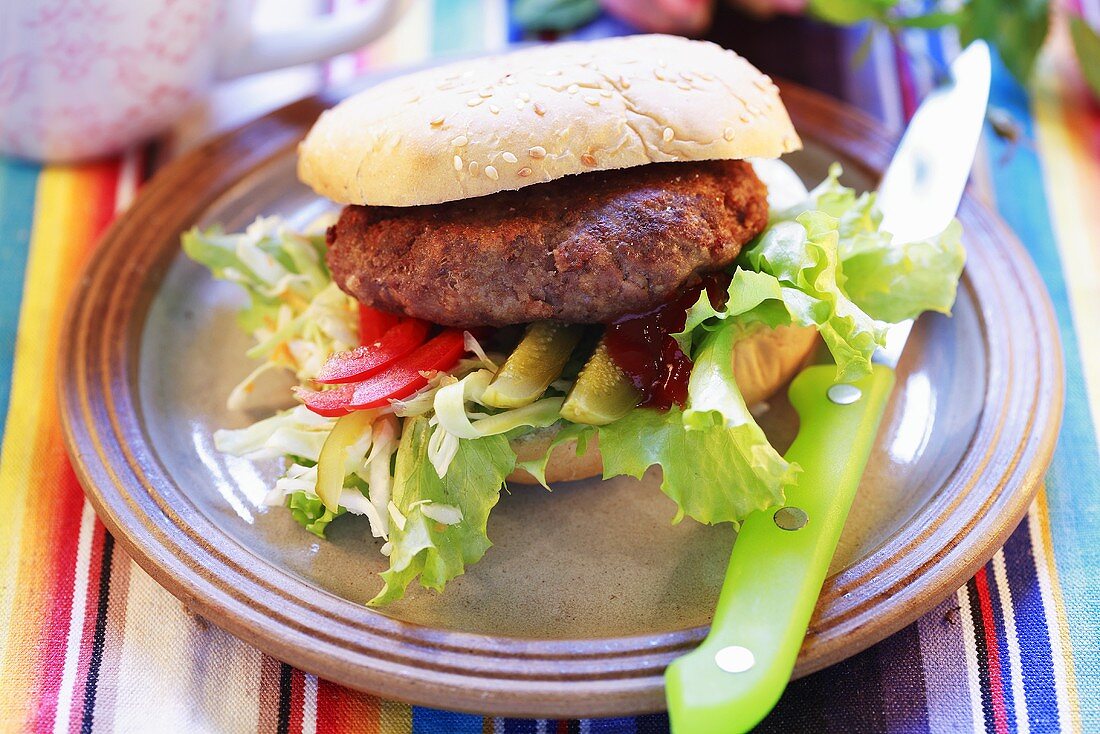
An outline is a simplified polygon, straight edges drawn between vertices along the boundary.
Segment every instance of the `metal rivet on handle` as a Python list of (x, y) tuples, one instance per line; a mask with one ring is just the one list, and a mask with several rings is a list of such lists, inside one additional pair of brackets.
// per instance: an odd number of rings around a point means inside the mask
[(753, 667), (755, 663), (755, 657), (749, 649), (736, 645), (731, 645), (718, 650), (714, 655), (715, 662), (721, 670), (731, 673), (745, 672)]
[(791, 531), (799, 530), (807, 524), (808, 520), (808, 516), (806, 512), (800, 508), (794, 507), (782, 507), (776, 511), (773, 517), (775, 523), (780, 529)]
[(846, 383), (835, 383), (827, 391), (827, 396), (830, 401), (839, 405), (848, 405), (857, 402), (862, 396), (862, 392), (857, 386)]

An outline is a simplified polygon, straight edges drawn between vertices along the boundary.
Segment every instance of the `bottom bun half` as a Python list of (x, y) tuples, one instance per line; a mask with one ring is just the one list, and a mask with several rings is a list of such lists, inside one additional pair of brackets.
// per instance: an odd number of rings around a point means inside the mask
[[(765, 401), (785, 385), (806, 362), (816, 343), (817, 331), (814, 327), (785, 326), (772, 329), (763, 329), (737, 342), (734, 349), (733, 362), (735, 378), (747, 405), (751, 406)], [(603, 468), (597, 437), (588, 439), (587, 450), (581, 457), (576, 455), (576, 440), (566, 441), (553, 448), (545, 471), (547, 483), (577, 480), (601, 475)], [(519, 462), (533, 460), (544, 455), (557, 433), (559, 427), (553, 426), (532, 432), (513, 440), (511, 444)], [(535, 484), (536, 479), (523, 469), (516, 469), (507, 479), (508, 483)]]

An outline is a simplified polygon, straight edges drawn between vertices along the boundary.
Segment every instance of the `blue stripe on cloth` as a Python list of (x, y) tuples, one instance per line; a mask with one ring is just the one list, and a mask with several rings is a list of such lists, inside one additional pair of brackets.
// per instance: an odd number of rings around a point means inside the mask
[[(1055, 557), (1060, 583), (1068, 605), (1067, 613), (1072, 649), (1078, 652), (1075, 664), (1081, 722), (1084, 731), (1100, 731), (1100, 672), (1096, 651), (1100, 649), (1100, 626), (1097, 622), (1097, 602), (1100, 597), (1100, 544), (1096, 535), (1100, 522), (1100, 463), (1079, 348), (1063, 268), (1052, 227), (1044, 186), (1042, 166), (1034, 146), (987, 137), (994, 189), (1001, 215), (1017, 233), (1034, 260), (1051, 296), (1060, 329), (1065, 358), (1065, 411), (1059, 441), (1048, 475), (1046, 484)], [(1010, 113), (1020, 126), (1025, 140), (1036, 140), (1027, 94), (998, 61), (996, 65), (990, 105)], [(1045, 626), (1045, 617), (1022, 620), (1018, 624)], [(1091, 329), (1095, 314), (1077, 315)]]
[(424, 707), (414, 706), (412, 710), (412, 734), (482, 734), (484, 727), (484, 718), (480, 716), (454, 712), (443, 711)]
[(7, 420), (14, 353), (31, 229), (33, 221), (35, 195), (40, 167), (36, 165), (0, 158), (0, 238), (0, 289), (0, 423)]
[(591, 734), (635, 734), (639, 731), (637, 719), (623, 717), (625, 718), (613, 718), (593, 720), (589, 720), (587, 731)]
[(1031, 731), (1056, 731), (1058, 726), (1050, 637), (1045, 621), (1045, 613), (1036, 574), (1035, 558), (1030, 540), (1030, 523), (1038, 521), (1030, 514), (1009, 539), (1004, 548), (1005, 563), (1009, 592), (1012, 599), (1023, 674), (1024, 698)]

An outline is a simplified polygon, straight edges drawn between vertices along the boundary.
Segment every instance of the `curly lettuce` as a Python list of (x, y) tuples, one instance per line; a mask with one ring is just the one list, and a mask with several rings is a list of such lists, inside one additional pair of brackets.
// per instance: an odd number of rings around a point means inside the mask
[[(418, 578), (421, 586), (441, 592), (447, 582), (464, 572), (466, 566), (479, 560), (490, 546), (487, 530), (488, 513), (496, 504), (505, 479), (514, 467), (516, 457), (503, 435), (461, 440), (444, 476), (439, 475), (429, 459), (428, 450), (432, 429), (427, 418), (418, 416), (406, 420), (396, 458), (391, 511), (390, 544), (390, 568), (381, 574), (385, 586), (369, 604), (382, 605), (401, 598), (412, 581)], [(455, 510), (446, 518), (433, 517), (432, 505), (440, 505)]]

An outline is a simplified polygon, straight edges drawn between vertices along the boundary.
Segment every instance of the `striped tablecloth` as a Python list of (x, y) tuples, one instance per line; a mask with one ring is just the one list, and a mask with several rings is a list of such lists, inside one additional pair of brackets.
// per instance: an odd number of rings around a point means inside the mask
[[(0, 465), (0, 731), (267, 732), (659, 732), (668, 729), (664, 715), (611, 720), (543, 721), (487, 719), (382, 701), (307, 675), (262, 654), (191, 614), (117, 549), (83, 496), (62, 448), (55, 395), (55, 356), (66, 299), (106, 224), (130, 201), (145, 172), (164, 151), (186, 147), (197, 131), (193, 120), (168, 143), (98, 164), (64, 167), (0, 161), (0, 416), (6, 416)], [(761, 730), (808, 732), (1100, 731), (1100, 467), (1095, 426), (1100, 409), (1100, 109), (1088, 96), (1070, 59), (1065, 29), (1057, 27), (1030, 94), (997, 68), (991, 104), (1017, 121), (1021, 134), (1015, 143), (987, 133), (976, 174), (979, 189), (1018, 233), (1038, 265), (1053, 297), (1066, 353), (1067, 407), (1061, 439), (1044, 489), (1025, 520), (1001, 551), (967, 585), (914, 625), (842, 664), (794, 683)], [(778, 49), (783, 55), (759, 60), (766, 70), (814, 84), (862, 107), (897, 129), (930, 85), (932, 65), (958, 49), (950, 34), (915, 32), (905, 36), (910, 58), (884, 36), (875, 41), (866, 65), (852, 66), (859, 36), (782, 21), (782, 29), (754, 26), (745, 46)], [(486, 49), (519, 39), (503, 0), (438, 0), (418, 5), (395, 34), (368, 52), (331, 62), (323, 77), (338, 82), (367, 68), (422, 60), (432, 55)], [(628, 30), (605, 18), (582, 33), (601, 36)], [(1100, 22), (1100, 1), (1077, 8)]]

